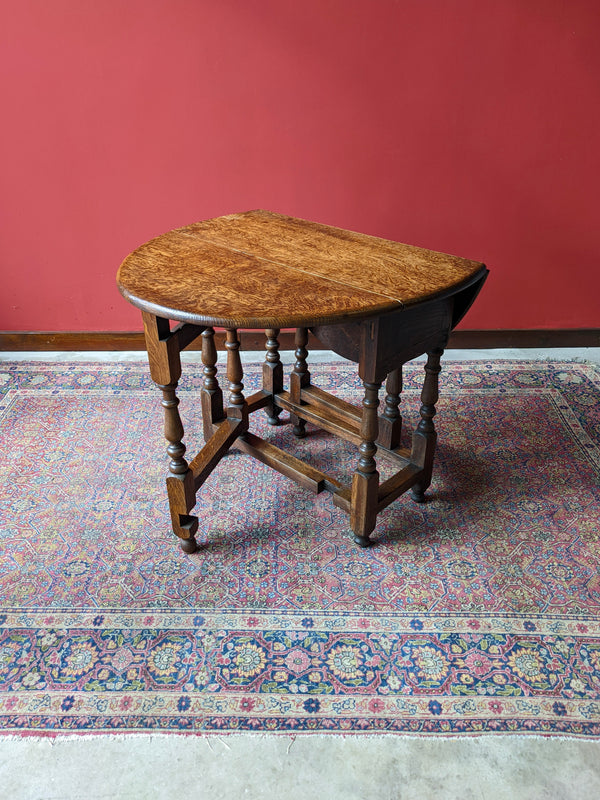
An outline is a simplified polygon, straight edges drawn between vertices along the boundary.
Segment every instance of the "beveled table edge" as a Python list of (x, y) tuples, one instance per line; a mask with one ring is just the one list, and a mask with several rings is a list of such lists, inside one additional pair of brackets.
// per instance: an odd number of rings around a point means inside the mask
[(349, 321), (357, 321), (370, 318), (391, 311), (403, 308), (401, 303), (392, 301), (372, 306), (367, 309), (310, 317), (305, 314), (261, 317), (217, 317), (200, 313), (195, 314), (164, 306), (145, 300), (132, 294), (117, 282), (118, 290), (126, 300), (139, 309), (160, 317), (190, 324), (229, 329), (237, 328), (242, 329), (258, 329), (308, 327), (341, 323)]
[(222, 328), (258, 329), (308, 327), (341, 324), (346, 322), (366, 320), (390, 312), (411, 307), (453, 295), (482, 279), (489, 271), (482, 263), (480, 270), (457, 283), (436, 292), (424, 295), (416, 300), (406, 303), (398, 301), (376, 304), (367, 309), (316, 316), (296, 315), (257, 317), (217, 317), (201, 313), (194, 314), (154, 303), (137, 296), (128, 291), (120, 282), (117, 273), (117, 286), (122, 296), (135, 307), (159, 317), (190, 324)]

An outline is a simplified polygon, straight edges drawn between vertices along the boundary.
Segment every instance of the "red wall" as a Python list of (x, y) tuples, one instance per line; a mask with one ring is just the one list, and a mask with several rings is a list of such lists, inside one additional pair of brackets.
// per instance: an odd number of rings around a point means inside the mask
[(600, 134), (600, 2), (594, 0), (65, 0), (0, 0), (0, 183), (1, 330), (138, 330), (140, 316), (118, 294), (113, 279), (121, 259), (138, 244), (169, 228), (229, 212), (261, 207), (486, 261), (493, 272), (465, 324), (467, 328), (600, 327)]

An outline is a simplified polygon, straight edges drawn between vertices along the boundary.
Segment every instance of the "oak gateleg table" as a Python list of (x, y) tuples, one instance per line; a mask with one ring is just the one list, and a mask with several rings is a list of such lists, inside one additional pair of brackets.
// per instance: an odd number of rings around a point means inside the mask
[[(482, 263), (269, 212), (253, 211), (207, 220), (165, 233), (139, 247), (123, 261), (116, 280), (123, 296), (142, 311), (151, 377), (162, 391), (169, 466), (167, 488), (173, 529), (185, 553), (195, 553), (198, 518), (190, 514), (196, 503), (196, 492), (233, 445), (314, 492), (330, 491), (334, 504), (349, 513), (355, 543), (368, 547), (378, 513), (410, 488), (415, 501), (422, 502), (431, 481), (436, 437), (434, 425), (441, 357), (450, 333), (472, 304), (488, 274)], [(263, 408), (274, 425), (283, 409), (289, 412), (295, 436), (303, 437), (307, 421), (358, 446), (358, 461), (350, 484), (343, 484), (249, 431), (251, 414)], [(330, 395), (312, 384), (307, 362), (308, 330), (335, 353), (356, 363), (365, 390), (361, 409)], [(205, 447), (188, 463), (176, 391), (181, 374), (180, 352), (198, 337), (202, 340), (203, 387), (200, 393)], [(419, 421), (413, 433), (411, 450), (400, 448), (401, 416), (399, 411), (403, 363), (427, 352)], [(264, 329), (267, 336), (262, 389), (246, 399), (243, 393), (243, 371), (240, 356), (239, 329)], [(217, 376), (214, 327), (226, 330), (228, 401), (226, 409)], [(295, 328), (295, 364), (286, 390), (278, 342), (279, 330)], [(380, 447), (398, 461), (398, 473), (380, 483), (375, 456)], [(383, 412), (379, 414), (379, 390), (385, 380), (386, 392)]]

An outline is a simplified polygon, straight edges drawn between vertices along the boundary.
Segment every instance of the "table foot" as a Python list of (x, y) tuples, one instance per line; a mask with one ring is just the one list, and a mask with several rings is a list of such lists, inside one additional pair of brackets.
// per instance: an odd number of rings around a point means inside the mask
[(198, 545), (194, 536), (189, 538), (180, 540), (180, 546), (182, 551), (187, 554), (194, 554), (198, 549)]
[(305, 425), (306, 425), (305, 421), (295, 417), (297, 421), (292, 430), (293, 433), (298, 439), (305, 438), (306, 434)]
[(354, 535), (353, 540), (356, 544), (363, 548), (371, 547), (372, 543), (369, 537), (363, 536)]
[(419, 490), (414, 488), (411, 491), (411, 498), (414, 502), (418, 503), (422, 503), (426, 502), (427, 498), (424, 491)]

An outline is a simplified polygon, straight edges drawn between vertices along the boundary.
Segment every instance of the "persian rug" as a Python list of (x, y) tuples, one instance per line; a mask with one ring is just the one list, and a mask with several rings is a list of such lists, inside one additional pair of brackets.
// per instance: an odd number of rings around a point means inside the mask
[[(159, 395), (142, 364), (0, 363), (0, 434), (2, 438), (0, 498), (0, 731), (5, 733), (124, 732), (291, 732), (457, 734), (510, 732), (598, 737), (600, 726), (600, 369), (587, 363), (501, 362), (445, 363), (436, 420), (439, 437), (433, 484), (426, 505), (402, 496), (379, 516), (372, 549), (361, 550), (350, 540), (347, 516), (325, 494), (315, 497), (245, 454), (228, 454), (199, 492), (200, 551), (186, 557), (171, 534), (165, 488), (166, 455)], [(260, 411), (252, 417), (254, 429), (340, 478), (348, 475), (356, 464), (356, 449), (309, 426), (307, 439), (295, 441), (289, 423), (270, 429)], [(200, 391), (202, 365), (186, 365), (179, 392), (189, 455), (201, 447)], [(353, 364), (332, 363), (312, 366), (314, 384), (356, 403), (363, 398)], [(407, 364), (402, 405), (406, 444), (417, 420), (423, 364)], [(261, 367), (245, 367), (246, 392), (256, 388)], [(380, 457), (382, 479), (391, 467)]]

